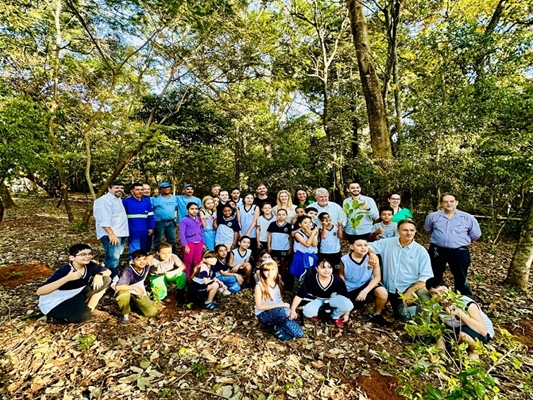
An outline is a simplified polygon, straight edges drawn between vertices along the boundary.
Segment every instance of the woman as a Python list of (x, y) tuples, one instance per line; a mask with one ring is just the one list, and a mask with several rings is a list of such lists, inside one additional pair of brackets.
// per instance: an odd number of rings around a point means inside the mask
[(396, 223), (402, 220), (413, 217), (411, 212), (409, 209), (400, 207), (401, 199), (400, 194), (391, 194), (388, 200), (390, 206), (393, 210), (393, 215), (392, 222)]
[(308, 195), (305, 189), (301, 188), (297, 188), (294, 196), (296, 205), (301, 207), (306, 208), (311, 204), (315, 202), (314, 201), (308, 198)]
[(294, 219), (296, 218), (296, 206), (292, 203), (292, 199), (290, 193), (286, 190), (282, 190), (278, 192), (276, 201), (277, 205), (273, 209), (273, 214), (277, 216), (277, 211), (280, 209), (285, 209), (287, 212), (287, 216), (286, 221), (292, 224)]

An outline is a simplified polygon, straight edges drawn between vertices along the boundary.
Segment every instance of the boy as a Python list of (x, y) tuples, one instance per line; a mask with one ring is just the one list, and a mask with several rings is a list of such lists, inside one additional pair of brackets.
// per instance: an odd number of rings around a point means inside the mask
[(485, 344), (495, 336), (493, 324), (477, 303), (474, 302), (471, 298), (464, 295), (460, 297), (462, 303), (464, 303), (464, 309), (456, 304), (450, 301), (449, 289), (444, 282), (436, 278), (429, 278), (426, 282), (426, 287), (432, 297), (436, 297), (444, 308), (445, 314), (440, 316), (443, 322), (448, 328), (453, 330), (454, 334), (446, 334), (437, 340), (436, 346), (442, 350), (446, 350), (446, 342), (450, 342), (452, 338), (458, 343), (467, 343), (467, 347), (468, 354), (471, 359), (478, 359), (479, 357), (475, 350), (475, 345), (476, 339)]
[(177, 306), (182, 305), (184, 302), (186, 281), (185, 266), (178, 256), (172, 253), (172, 245), (168, 243), (164, 242), (159, 245), (157, 255), (149, 260), (149, 264), (151, 268), (150, 284), (154, 297), (159, 300), (163, 300), (167, 296), (168, 292), (167, 285), (173, 282), (176, 284), (177, 294)]
[(362, 309), (367, 300), (370, 293), (374, 294), (374, 312), (371, 317), (372, 321), (383, 326), (391, 325), (388, 321), (384, 319), (381, 313), (388, 299), (388, 293), (384, 286), (380, 283), (381, 279), (381, 270), (378, 264), (372, 267), (369, 263), (368, 244), (366, 240), (362, 239), (356, 239), (350, 246), (352, 252), (344, 255), (341, 259), (339, 275), (345, 281), (348, 292), (348, 296), (353, 303), (355, 309)]
[(379, 209), (381, 222), (376, 223), (372, 225), (371, 233), (369, 239), (370, 242), (386, 238), (396, 237), (398, 236), (397, 229), (397, 223), (393, 222), (392, 223), (392, 219), (394, 211), (391, 206), (385, 206)]
[(267, 247), (268, 235), (268, 228), (273, 221), (274, 223), (274, 217), (272, 213), (272, 204), (266, 201), (262, 206), (262, 215), (258, 216), (257, 223), (256, 233), (258, 244), (258, 249), (266, 250), (268, 246)]
[(46, 316), (62, 322), (80, 323), (88, 320), (93, 316), (102, 316), (107, 313), (95, 309), (111, 282), (111, 271), (92, 261), (93, 256), (91, 246), (84, 244), (76, 244), (69, 248), (69, 257), (70, 263), (58, 269), (35, 293), (39, 296), (39, 307)]
[(141, 315), (148, 317), (155, 317), (157, 314), (157, 308), (147, 295), (145, 288), (144, 283), (150, 271), (150, 266), (148, 266), (147, 253), (143, 250), (136, 250), (131, 254), (132, 260), (132, 265), (127, 266), (120, 277), (115, 288), (117, 294), (116, 299), (120, 308), (122, 316), (120, 324), (129, 324), (129, 315), (132, 304)]
[[(318, 210), (314, 207), (311, 206), (304, 209), (304, 215), (308, 215), (311, 219), (313, 223), (311, 230), (313, 230), (318, 227), (317, 226), (316, 221), (317, 223)], [(292, 237), (300, 228), (300, 224), (296, 221), (292, 227)]]
[(293, 238), (291, 233), (292, 227), (286, 220), (287, 216), (287, 211), (284, 209), (277, 209), (277, 221), (271, 223), (268, 228), (267, 250), (271, 254), (273, 259), (280, 263), (280, 276), (283, 278), (287, 269), (287, 259), (291, 252)]
[(319, 259), (326, 259), (331, 265), (335, 274), (339, 273), (341, 254), (341, 248), (340, 239), (343, 239), (343, 226), (342, 221), (338, 221), (337, 226), (333, 225), (331, 218), (328, 213), (323, 212), (318, 215), (318, 218), (321, 224), (320, 234)]

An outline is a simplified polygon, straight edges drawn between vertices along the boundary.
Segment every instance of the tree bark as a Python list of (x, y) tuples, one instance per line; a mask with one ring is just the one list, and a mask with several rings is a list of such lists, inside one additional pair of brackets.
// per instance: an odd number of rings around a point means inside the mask
[(510, 286), (517, 286), (521, 288), (526, 289), (528, 285), (529, 275), (533, 260), (533, 200), (529, 210), (529, 214), (522, 229), (519, 242), (515, 251), (508, 273), (505, 283)]
[(16, 205), (13, 200), (10, 193), (9, 189), (3, 180), (0, 186), (0, 198), (3, 204), (1, 205), (6, 209), (16, 207)]
[(367, 23), (363, 11), (362, 0), (348, 0), (347, 4), (351, 23), (352, 32), (358, 63), (358, 67), (364, 93), (368, 117), (372, 151), (375, 158), (391, 158), (392, 154), (386, 112), (374, 61), (371, 55), (370, 45), (368, 37)]

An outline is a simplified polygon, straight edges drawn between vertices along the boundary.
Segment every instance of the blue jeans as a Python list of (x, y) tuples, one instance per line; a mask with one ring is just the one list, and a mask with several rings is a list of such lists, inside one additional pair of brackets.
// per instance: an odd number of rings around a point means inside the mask
[(304, 333), (302, 329), (299, 324), (295, 321), (289, 319), (291, 312), (290, 308), (286, 307), (279, 307), (268, 310), (266, 310), (257, 315), (258, 320), (266, 326), (281, 330), (287, 334), (295, 338), (299, 338), (303, 337)]
[(225, 276), (218, 272), (216, 274), (217, 279), (219, 280), (227, 286), (229, 291), (233, 294), (238, 293), (241, 289), (240, 285), (238, 282), (237, 278), (233, 276)]
[(163, 236), (165, 236), (168, 243), (172, 245), (173, 251), (176, 252), (176, 247), (175, 243), (176, 239), (176, 224), (175, 220), (169, 220), (165, 221), (156, 221), (156, 225), (153, 236), (153, 245), (155, 250), (157, 250), (160, 243), (162, 242)]
[[(341, 295), (336, 295), (329, 299), (329, 305), (333, 311), (332, 316), (333, 319), (337, 319), (346, 313), (353, 309), (353, 305), (351, 301), (346, 297)], [(318, 315), (319, 308), (325, 303), (326, 299), (315, 299), (306, 304), (303, 308), (303, 313), (305, 317), (310, 318)]]
[(105, 235), (100, 239), (105, 251), (105, 267), (111, 271), (111, 279), (118, 275), (118, 268), (120, 257), (124, 249), (127, 237), (119, 237), (119, 244), (115, 245), (110, 244), (109, 240), (109, 236)]

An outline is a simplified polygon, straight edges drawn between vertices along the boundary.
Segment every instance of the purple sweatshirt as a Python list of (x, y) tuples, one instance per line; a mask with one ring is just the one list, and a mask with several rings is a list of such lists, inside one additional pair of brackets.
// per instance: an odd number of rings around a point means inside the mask
[(186, 246), (189, 243), (199, 242), (203, 243), (203, 229), (201, 221), (201, 218), (197, 217), (194, 219), (188, 215), (182, 219), (179, 224), (180, 226), (180, 239), (182, 246)]

